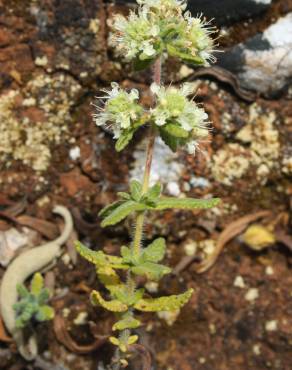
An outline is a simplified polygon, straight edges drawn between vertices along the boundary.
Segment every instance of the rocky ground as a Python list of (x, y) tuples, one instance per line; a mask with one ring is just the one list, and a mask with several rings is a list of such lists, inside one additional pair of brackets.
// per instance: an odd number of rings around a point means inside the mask
[[(222, 197), (222, 204), (217, 208), (202, 212), (169, 212), (148, 219), (146, 234), (148, 239), (161, 235), (167, 238), (168, 246), (167, 262), (175, 271), (158, 285), (148, 283), (147, 288), (152, 294), (173, 294), (192, 287), (196, 293), (179, 315), (143, 315), (142, 344), (148, 348), (153, 358), (153, 370), (240, 370), (291, 369), (292, 339), (291, 211), (292, 139), (291, 76), (292, 4), (291, 0), (265, 1), (244, 0), (245, 5), (238, 10), (238, 1), (223, 1), (220, 10), (214, 0), (189, 2), (194, 14), (205, 10), (209, 17), (215, 17), (220, 30), (220, 49), (226, 52), (218, 55), (217, 66), (204, 70), (194, 70), (169, 59), (164, 72), (164, 81), (171, 82), (191, 81), (197, 89), (196, 100), (204, 104), (213, 126), (209, 141), (204, 144), (203, 151), (194, 157), (182, 152), (174, 155), (160, 142), (156, 143), (152, 179), (162, 181), (166, 193), (176, 196), (202, 197), (212, 195)], [(97, 211), (115, 198), (115, 192), (126, 190), (129, 179), (141, 176), (145, 132), (138, 133), (134, 143), (120, 155), (115, 152), (111, 135), (92, 124), (94, 97), (114, 79), (126, 87), (137, 87), (141, 92), (146, 105), (149, 101), (147, 90), (150, 79), (149, 71), (139, 74), (131, 72), (129, 65), (118, 60), (108, 40), (112, 13), (128, 11), (123, 2), (115, 5), (99, 0), (30, 1), (0, 0), (0, 278), (14, 256), (29, 246), (38, 245), (56, 237), (59, 232), (60, 220), (52, 214), (52, 205), (61, 204), (69, 207), (74, 219), (74, 232), (56, 263), (44, 272), (47, 284), (54, 292), (52, 303), (57, 314), (53, 321), (36, 327), (39, 340), (39, 356), (30, 363), (23, 360), (0, 325), (0, 369), (102, 369), (112, 355), (111, 348), (104, 339), (110, 332), (112, 316), (92, 307), (88, 299), (89, 291), (97, 285), (94, 268), (77, 256), (72, 241), (77, 238), (97, 249), (102, 248), (114, 254), (121, 244), (130, 240), (130, 220), (108, 230), (100, 229)], [(255, 223), (262, 227), (255, 242), (244, 237), (245, 229)], [(267, 231), (275, 237), (273, 243), (264, 243)], [(141, 369), (138, 361), (132, 369)]]

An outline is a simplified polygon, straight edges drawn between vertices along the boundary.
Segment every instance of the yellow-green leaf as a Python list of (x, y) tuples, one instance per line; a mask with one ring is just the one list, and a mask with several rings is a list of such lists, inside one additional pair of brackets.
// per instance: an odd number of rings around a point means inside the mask
[(164, 258), (166, 247), (164, 238), (157, 238), (142, 251), (142, 256), (143, 260), (151, 262), (158, 262), (162, 260)]
[(119, 330), (121, 331), (125, 329), (133, 329), (138, 328), (141, 324), (141, 322), (133, 317), (127, 317), (119, 321), (114, 324), (112, 329), (115, 330)]
[(103, 299), (99, 292), (94, 290), (91, 294), (91, 301), (93, 305), (99, 305), (108, 310), (108, 311), (117, 312), (123, 312), (127, 311), (128, 307), (123, 303), (117, 300), (115, 300), (107, 301)]
[(162, 276), (171, 272), (171, 270), (169, 267), (159, 264), (151, 262), (146, 262), (141, 264), (131, 267), (131, 270), (134, 274), (139, 275), (144, 275), (148, 278), (152, 280), (159, 280)]
[(178, 309), (188, 302), (193, 292), (193, 289), (189, 289), (189, 290), (182, 294), (178, 295), (172, 295), (168, 297), (153, 298), (147, 299), (142, 299), (137, 303), (133, 306), (137, 309), (141, 311), (151, 312), (164, 311), (174, 311)]
[(44, 283), (43, 278), (41, 274), (37, 272), (37, 273), (34, 274), (31, 283), (31, 293), (36, 296), (38, 296), (40, 293), (44, 285)]

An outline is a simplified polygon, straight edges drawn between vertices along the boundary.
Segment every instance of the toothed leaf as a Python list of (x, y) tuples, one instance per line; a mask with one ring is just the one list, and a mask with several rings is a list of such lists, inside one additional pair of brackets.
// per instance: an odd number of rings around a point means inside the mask
[(147, 312), (170, 311), (174, 311), (180, 308), (185, 304), (187, 303), (191, 296), (193, 292), (193, 289), (189, 289), (189, 290), (182, 294), (176, 295), (172, 295), (168, 297), (153, 298), (147, 299), (141, 299), (134, 307), (138, 310)]
[(159, 199), (158, 200), (155, 208), (156, 210), (173, 209), (206, 209), (211, 208), (219, 204), (220, 200), (219, 198), (205, 199), (182, 198), (181, 198), (164, 197)]
[(101, 209), (99, 213), (97, 214), (101, 217), (104, 218), (106, 217), (111, 213), (118, 207), (124, 203), (125, 203), (125, 200), (119, 200)]
[(94, 251), (84, 245), (81, 242), (77, 241), (75, 243), (75, 247), (79, 254), (84, 258), (90, 262), (98, 266), (102, 267), (106, 265), (119, 269), (123, 269), (127, 267), (122, 263), (122, 258), (115, 256), (108, 255), (101, 251)]
[(171, 270), (169, 267), (151, 262), (146, 262), (132, 267), (131, 270), (132, 272), (137, 275), (143, 275), (152, 280), (159, 280), (162, 276), (171, 272)]
[(120, 279), (118, 275), (114, 270), (113, 268), (107, 267), (100, 267), (98, 268), (97, 269), (97, 274), (100, 281), (110, 292), (112, 294), (113, 294), (118, 290), (121, 288), (121, 284)]
[(118, 207), (103, 220), (101, 224), (102, 227), (110, 226), (118, 223), (128, 216), (130, 214), (136, 211), (141, 211), (146, 209), (147, 207), (146, 205), (132, 201), (126, 201)]
[(134, 201), (138, 202), (140, 200), (142, 191), (142, 185), (136, 180), (132, 180), (130, 184), (130, 191), (131, 197)]
[(166, 249), (165, 240), (164, 238), (159, 238), (157, 239), (156, 239), (142, 251), (142, 258), (144, 261), (155, 262), (160, 262), (164, 257)]
[(174, 152), (176, 152), (177, 148), (185, 143), (185, 140), (183, 139), (178, 138), (169, 134), (169, 133), (164, 130), (164, 126), (163, 126), (159, 128), (159, 130), (160, 136), (165, 144)]
[(142, 323), (138, 320), (132, 317), (127, 317), (115, 323), (112, 328), (114, 331), (117, 330), (121, 331), (125, 329), (134, 329), (138, 328), (141, 324)]
[(118, 192), (117, 195), (125, 200), (130, 200), (131, 198), (130, 194), (129, 194), (125, 192)]
[(127, 305), (127, 306), (131, 306), (138, 302), (143, 297), (144, 293), (144, 289), (138, 289), (133, 292), (129, 292), (127, 287), (125, 286), (121, 286), (121, 288), (116, 290), (114, 294), (117, 299), (121, 302)]
[(99, 305), (108, 310), (108, 311), (117, 312), (123, 312), (127, 311), (128, 307), (124, 304), (118, 300), (115, 300), (107, 301), (103, 299), (99, 292), (94, 290), (91, 294), (91, 301), (93, 305)]
[(131, 129), (126, 129), (128, 130), (122, 130), (120, 136), (115, 145), (115, 147), (116, 151), (120, 152), (121, 151), (127, 146), (132, 139), (134, 134), (135, 130)]

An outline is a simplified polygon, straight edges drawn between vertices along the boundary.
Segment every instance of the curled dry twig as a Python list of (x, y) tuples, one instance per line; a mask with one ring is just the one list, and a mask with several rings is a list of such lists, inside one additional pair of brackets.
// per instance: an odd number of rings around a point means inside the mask
[(73, 340), (68, 331), (65, 324), (64, 318), (60, 314), (56, 314), (54, 318), (53, 326), (56, 337), (59, 342), (63, 344), (66, 348), (72, 352), (79, 354), (85, 354), (93, 351), (97, 349), (104, 344), (108, 337), (109, 336), (98, 336), (92, 344), (84, 345), (80, 345)]
[(221, 253), (226, 243), (227, 243), (236, 236), (241, 233), (245, 230), (249, 223), (253, 222), (260, 218), (272, 215), (270, 211), (260, 211), (255, 213), (244, 216), (229, 224), (221, 233), (218, 238), (214, 252), (203, 261), (196, 266), (196, 273), (203, 273), (210, 269), (214, 264)]

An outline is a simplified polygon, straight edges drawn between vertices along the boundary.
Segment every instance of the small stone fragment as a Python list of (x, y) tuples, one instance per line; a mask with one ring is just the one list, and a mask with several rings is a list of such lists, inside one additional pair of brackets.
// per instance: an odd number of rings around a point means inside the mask
[(257, 288), (250, 288), (245, 295), (245, 299), (250, 302), (252, 302), (256, 300), (259, 296), (259, 293)]
[(266, 332), (267, 331), (276, 331), (278, 327), (278, 323), (277, 320), (270, 320), (272, 321), (267, 321), (265, 325)]
[(236, 277), (233, 284), (236, 287), (241, 288), (245, 288), (246, 285), (245, 284), (244, 280), (242, 276), (239, 275), (237, 276)]

